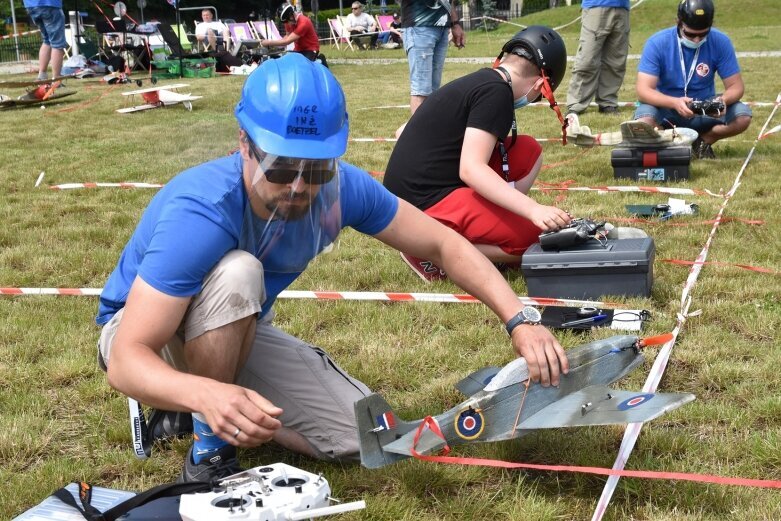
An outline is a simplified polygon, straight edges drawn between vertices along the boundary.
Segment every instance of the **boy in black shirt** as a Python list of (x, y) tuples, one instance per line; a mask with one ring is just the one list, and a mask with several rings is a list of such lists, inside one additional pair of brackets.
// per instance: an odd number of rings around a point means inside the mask
[[(393, 193), (464, 236), (492, 261), (498, 263), (518, 263), (524, 251), (537, 240), (541, 232), (555, 230), (569, 223), (571, 218), (567, 212), (551, 206), (540, 205), (526, 195), (534, 182), (542, 163), (541, 147), (531, 136), (516, 136), (514, 112), (544, 94), (554, 104), (553, 92), (562, 80), (566, 67), (566, 51), (563, 40), (555, 31), (546, 27), (532, 26), (521, 31), (504, 45), (493, 69), (482, 69), (449, 83), (431, 95), (414, 114), (400, 135), (385, 172), (384, 184)], [(405, 261), (425, 280), (444, 278), (444, 273), (429, 261), (402, 254)], [(506, 137), (512, 128), (512, 137)]]

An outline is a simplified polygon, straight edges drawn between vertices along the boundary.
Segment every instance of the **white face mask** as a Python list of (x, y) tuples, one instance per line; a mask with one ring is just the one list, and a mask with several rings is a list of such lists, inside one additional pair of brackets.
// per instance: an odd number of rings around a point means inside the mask
[(697, 49), (703, 44), (707, 41), (707, 36), (696, 42), (695, 42), (684, 37), (679, 37), (680, 43), (684, 46), (691, 49)]

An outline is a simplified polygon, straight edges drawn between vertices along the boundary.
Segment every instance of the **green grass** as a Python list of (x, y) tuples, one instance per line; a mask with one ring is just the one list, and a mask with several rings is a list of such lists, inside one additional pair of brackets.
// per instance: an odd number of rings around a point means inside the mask
[[(46, 171), (44, 185), (69, 182), (168, 181), (182, 169), (226, 153), (237, 145), (237, 131), (232, 112), (240, 92), (242, 77), (191, 80), (192, 92), (205, 96), (190, 113), (178, 107), (129, 115), (116, 114), (123, 89), (71, 82), (79, 91), (70, 103), (0, 113), (0, 287), (101, 287), (154, 190), (99, 189), (58, 192), (32, 186), (41, 171)], [(70, 481), (84, 479), (98, 485), (139, 491), (176, 478), (188, 441), (155, 446), (153, 458), (142, 463), (132, 456), (125, 398), (109, 388), (95, 363), (96, 299), (88, 297), (0, 297), (0, 519), (12, 518)], [(781, 328), (780, 277), (723, 266), (705, 266), (693, 291), (691, 309), (703, 312), (688, 318), (659, 389), (697, 394), (698, 400), (645, 426), (627, 468), (781, 480), (781, 350), (775, 332)], [(408, 419), (441, 412), (461, 399), (452, 384), (483, 365), (507, 363), (512, 355), (500, 322), (482, 305), (296, 301), (278, 302), (278, 326), (328, 350), (347, 370), (384, 395)], [(244, 465), (282, 461), (326, 474), (337, 498), (367, 500), (367, 510), (342, 516), (346, 519), (398, 520), (515, 519), (590, 519), (605, 478), (578, 474), (508, 471), (408, 462), (377, 470), (312, 461), (269, 445), (240, 453)], [(781, 498), (777, 491), (682, 482), (621, 479), (606, 519), (703, 520), (781, 519)], [(781, 269), (778, 166), (781, 161), (781, 136), (760, 141), (725, 216), (764, 220), (764, 225), (722, 223), (713, 241), (708, 260)], [(291, 289), (461, 292), (448, 281), (425, 286), (400, 262), (397, 254), (374, 240), (346, 230), (334, 252), (319, 258)], [(458, 447), (457, 454), (538, 463), (612, 466), (624, 429), (613, 427), (550, 430), (509, 442)], [(368, 110), (364, 108), (408, 103), (407, 64), (332, 65), (347, 94), (352, 137), (390, 137), (408, 115), (404, 109)], [(746, 2), (720, 0), (716, 19), (740, 51), (779, 50), (777, 0)], [(756, 107), (752, 126), (744, 136), (716, 145), (717, 161), (693, 162), (691, 179), (679, 186), (728, 191), (771, 109)], [(656, 240), (657, 258), (695, 259), (711, 229), (699, 221), (715, 217), (722, 199), (686, 195), (700, 206), (700, 215), (673, 221), (690, 225), (641, 224)], [(544, 182), (574, 180), (580, 185), (614, 184), (607, 148), (587, 150), (544, 143), (545, 164), (565, 162), (542, 173)], [(651, 298), (618, 299), (623, 305), (650, 309), (655, 317), (644, 333), (657, 334), (673, 329), (688, 268), (657, 262)], [(613, 219), (627, 217), (623, 205), (665, 202), (664, 194), (533, 193), (538, 201), (558, 204), (576, 215)], [(778, 93), (779, 58), (741, 58), (747, 101), (773, 101)], [(632, 53), (639, 53), (647, 36), (674, 22), (675, 0), (647, 1), (632, 13)], [(507, 26), (492, 33), (470, 33), (466, 49), (450, 51), (450, 57), (490, 57), (516, 28)], [(351, 143), (345, 159), (369, 170), (384, 170), (392, 143)], [(540, 137), (556, 137), (559, 127), (551, 110), (529, 107), (518, 114), (521, 131)], [(559, 25), (578, 16), (574, 6), (523, 18), (520, 22)], [(612, 129), (632, 114), (626, 107), (618, 119), (588, 111), (580, 120), (594, 129)], [(651, 349), (646, 364), (620, 383), (621, 388), (641, 388), (657, 350)], [(444, 71), (448, 81), (482, 65), (449, 62)], [(342, 53), (345, 58), (404, 58), (401, 51)], [(583, 336), (556, 333), (566, 347), (610, 334), (602, 331)], [(633, 100), (635, 61), (630, 61), (620, 100)], [(573, 55), (579, 29), (577, 22), (562, 32)], [(527, 294), (523, 279), (515, 274), (508, 279), (518, 294)], [(326, 48), (329, 58), (341, 55)]]

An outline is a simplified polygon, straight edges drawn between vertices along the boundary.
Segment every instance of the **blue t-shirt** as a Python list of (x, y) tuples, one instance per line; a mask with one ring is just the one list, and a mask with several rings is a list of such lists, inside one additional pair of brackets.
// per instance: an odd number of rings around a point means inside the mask
[(25, 8), (44, 7), (49, 7), (62, 8), (62, 0), (24, 0), (23, 3)]
[(582, 0), (581, 8), (587, 9), (585, 8), (603, 7), (624, 8), (628, 10), (630, 9), (629, 0)]
[[(675, 97), (683, 97), (686, 79), (694, 66), (686, 93), (689, 98), (704, 99), (715, 95), (715, 73), (724, 79), (740, 72), (734, 48), (728, 36), (716, 29), (711, 29), (706, 41), (696, 50), (678, 44), (678, 31), (676, 26), (657, 32), (645, 44), (637, 71), (658, 77), (657, 90), (663, 94)], [(681, 65), (679, 46), (683, 54), (683, 71)], [(692, 65), (696, 54), (697, 63)]]
[[(226, 253), (235, 249), (244, 249), (247, 196), (243, 181), (241, 155), (237, 153), (186, 170), (165, 185), (149, 204), (101, 293), (96, 323), (103, 326), (124, 305), (136, 275), (163, 294), (179, 297), (193, 296), (201, 291), (204, 278)], [(318, 236), (312, 248), (302, 248), (292, 242), (299, 236), (294, 228), (305, 223), (293, 221), (286, 223), (271, 221), (272, 226), (283, 224), (285, 229), (274, 237), (274, 245), (263, 260), (266, 297), (262, 311), (263, 316), (271, 308), (277, 296), (298, 277), (311, 259), (334, 239), (341, 228), (348, 226), (368, 235), (374, 235), (385, 229), (394, 217), (398, 208), (398, 200), (366, 172), (350, 164), (340, 163), (338, 187), (341, 215), (338, 226), (325, 240)]]

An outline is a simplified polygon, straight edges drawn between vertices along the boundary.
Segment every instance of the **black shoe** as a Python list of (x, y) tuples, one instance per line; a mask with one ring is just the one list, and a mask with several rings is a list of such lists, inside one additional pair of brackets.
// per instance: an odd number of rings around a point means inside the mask
[(716, 159), (715, 153), (714, 153), (711, 145), (706, 143), (699, 137), (692, 143), (692, 156), (697, 159)]
[(225, 478), (246, 470), (239, 466), (236, 456), (237, 450), (232, 445), (227, 445), (220, 449), (209, 458), (201, 461), (199, 464), (195, 464), (192, 459), (193, 445), (187, 452), (182, 472), (177, 480), (177, 483), (184, 483), (196, 481), (215, 483)]
[(147, 431), (152, 441), (163, 440), (175, 437), (192, 434), (193, 430), (193, 426), (191, 413), (166, 411), (154, 409), (151, 414), (147, 423)]
[(619, 112), (619, 108), (615, 106), (601, 106), (597, 109), (599, 113), (610, 114), (618, 114)]

